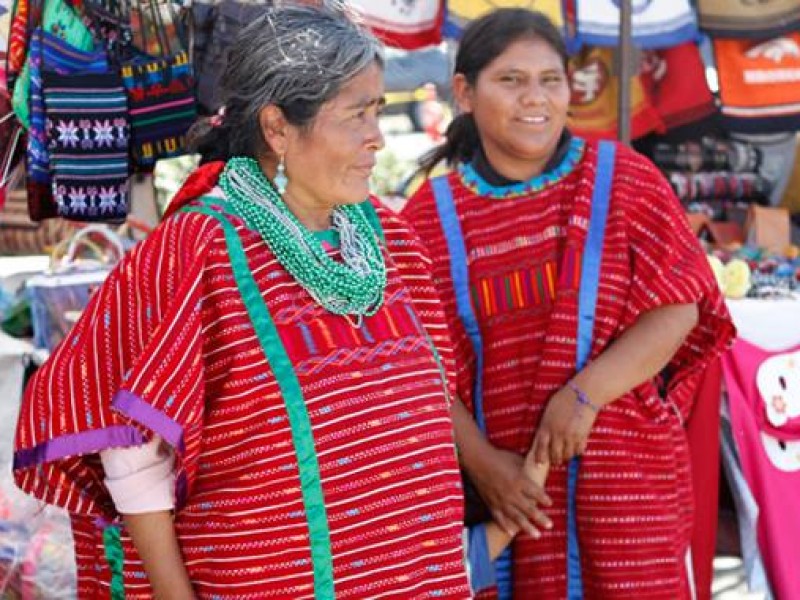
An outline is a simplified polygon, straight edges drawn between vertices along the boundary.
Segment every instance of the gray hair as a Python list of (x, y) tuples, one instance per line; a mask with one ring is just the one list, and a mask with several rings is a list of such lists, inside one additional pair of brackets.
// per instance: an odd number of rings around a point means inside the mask
[(344, 2), (328, 0), (317, 7), (285, 5), (268, 9), (264, 15), (244, 28), (228, 50), (227, 68), (220, 81), (225, 113), (221, 133), (227, 138), (227, 156), (244, 155), (256, 157), (268, 150), (260, 130), (259, 115), (264, 106), (274, 105), (280, 108), (289, 123), (302, 128), (310, 127), (323, 104), (335, 97), (346, 83), (374, 62), (383, 65), (382, 47), (372, 34), (359, 24)]

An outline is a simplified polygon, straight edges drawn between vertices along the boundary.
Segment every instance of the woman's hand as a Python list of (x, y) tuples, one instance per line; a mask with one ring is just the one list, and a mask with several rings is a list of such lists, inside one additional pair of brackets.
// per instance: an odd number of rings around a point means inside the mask
[(512, 536), (521, 529), (536, 539), (541, 536), (538, 528), (552, 528), (552, 522), (539, 508), (539, 506), (551, 507), (552, 503), (542, 487), (527, 475), (525, 467), (525, 458), (514, 453), (492, 447), (479, 464), (467, 469), (476, 488), (490, 509), (496, 522)]
[(578, 401), (576, 392), (565, 386), (551, 397), (545, 409), (533, 442), (532, 451), (535, 460), (540, 463), (549, 463), (559, 465), (584, 452), (588, 438), (597, 415), (596, 410), (591, 406)]

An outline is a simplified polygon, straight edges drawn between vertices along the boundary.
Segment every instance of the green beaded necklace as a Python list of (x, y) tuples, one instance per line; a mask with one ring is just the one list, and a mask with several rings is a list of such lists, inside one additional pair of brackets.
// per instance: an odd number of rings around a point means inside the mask
[(264, 175), (257, 161), (244, 157), (234, 157), (228, 161), (219, 182), (231, 207), (253, 230), (257, 231), (269, 246), (279, 262), (318, 303), (332, 313), (345, 316), (357, 315), (357, 326), (363, 317), (375, 314), (382, 305), (387, 280), (385, 263), (375, 232), (360, 207), (353, 205), (342, 205), (333, 210), (332, 225), (340, 234), (342, 263), (332, 259), (313, 235), (290, 211), (283, 200)]

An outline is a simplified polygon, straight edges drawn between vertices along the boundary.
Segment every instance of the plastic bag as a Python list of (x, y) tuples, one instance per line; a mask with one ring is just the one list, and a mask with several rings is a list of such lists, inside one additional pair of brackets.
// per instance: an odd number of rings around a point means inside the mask
[[(28, 280), (26, 287), (30, 301), (34, 334), (34, 346), (52, 351), (61, 342), (75, 323), (86, 306), (93, 291), (100, 287), (113, 266), (124, 254), (122, 243), (118, 236), (107, 227), (102, 225), (92, 225), (82, 229), (70, 240), (65, 254), (49, 271)], [(96, 259), (86, 260), (77, 260), (77, 251), (82, 246), (89, 246), (96, 255)], [(89, 234), (100, 234), (106, 247), (105, 251), (89, 240)], [(110, 257), (107, 253), (108, 249), (112, 251)]]

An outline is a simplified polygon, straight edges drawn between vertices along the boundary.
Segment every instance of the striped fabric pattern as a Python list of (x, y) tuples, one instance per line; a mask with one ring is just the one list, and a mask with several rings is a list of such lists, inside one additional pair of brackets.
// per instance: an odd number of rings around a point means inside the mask
[(187, 52), (181, 52), (170, 58), (123, 65), (121, 71), (123, 80), (128, 96), (132, 138), (132, 157), (138, 167), (146, 169), (152, 168), (158, 159), (177, 156), (185, 151), (185, 134), (194, 122), (196, 115), (196, 105), (194, 93), (194, 76)]
[[(618, 147), (599, 286), (592, 356), (597, 356), (644, 312), (665, 304), (698, 302), (701, 321), (671, 362), (673, 374), (666, 401), (660, 398), (655, 381), (648, 381), (600, 411), (581, 463), (577, 488), (577, 519), (585, 599), (649, 598), (670, 599), (689, 597), (684, 562), (693, 521), (687, 442), (678, 412), (684, 418), (691, 408), (694, 385), (705, 364), (724, 348), (734, 331), (704, 255), (686, 223), (680, 205), (655, 167), (629, 149)], [(547, 401), (575, 372), (578, 291), (575, 285), (575, 266), (586, 237), (598, 147), (590, 141), (579, 164), (554, 184), (542, 187), (536, 194), (519, 194), (501, 201), (502, 189), (490, 199), (477, 195), (458, 169), (448, 175), (468, 252), (471, 287), (488, 289), (473, 297), (484, 346), (483, 406), (488, 436), (495, 445), (522, 454), (527, 451)], [(566, 468), (552, 468), (545, 488), (555, 503), (548, 513), (556, 525), (538, 541), (522, 534), (514, 543), (514, 598), (566, 598)], [(458, 395), (471, 407), (475, 360), (469, 340), (457, 314), (446, 241), (439, 222), (430, 184), (424, 184), (403, 211), (434, 257), (434, 279), (448, 316), (456, 354)], [(519, 282), (522, 294), (503, 291), (510, 282)], [(519, 275), (542, 273), (541, 289), (534, 278)], [(548, 270), (555, 285), (554, 294), (546, 282)], [(542, 289), (541, 302), (527, 302)]]
[[(102, 481), (96, 451), (105, 446), (137, 444), (155, 430), (176, 449), (178, 470), (176, 526), (185, 560), (199, 598), (314, 598), (313, 570), (296, 457), (286, 407), (235, 283), (221, 227), (211, 216), (177, 213), (128, 255), (94, 298), (68, 339), (58, 348), (27, 389), (16, 441), (16, 480), (25, 491), (72, 510), (81, 598), (108, 597), (111, 576), (103, 548), (103, 530), (117, 520)], [(448, 410), (452, 387), (446, 391), (427, 333), (433, 341), (448, 373), (454, 372), (447, 328), (429, 273), (430, 261), (407, 227), (381, 207), (379, 213), (387, 238), (389, 280), (384, 308), (355, 330), (345, 319), (322, 311), (283, 269), (257, 234), (235, 221), (252, 272), (299, 379), (312, 429), (330, 535), (336, 598), (469, 598), (461, 548), (462, 494)], [(126, 598), (150, 598), (150, 589), (128, 533), (121, 527)]]
[(48, 184), (50, 179), (45, 126), (45, 105), (42, 88), (43, 84), (43, 70), (65, 74), (79, 72), (104, 73), (109, 69), (104, 53), (86, 53), (73, 48), (60, 39), (46, 32), (38, 30), (33, 33), (30, 50), (31, 79), (30, 88), (30, 123), (28, 143), (29, 161), (28, 176), (37, 182)]
[(46, 72), (44, 76), (43, 91), (47, 114), (47, 135), (53, 182), (52, 186), (59, 216), (75, 220), (122, 220), (127, 215), (129, 207), (129, 134), (126, 97), (120, 77), (114, 73), (79, 75), (62, 75)]
[(579, 289), (582, 252), (573, 248), (568, 248), (562, 259), (562, 264), (558, 265), (555, 261), (548, 261), (540, 265), (522, 269), (516, 269), (504, 274), (484, 277), (477, 279), (470, 289), (474, 306), (483, 317), (490, 317), (539, 304), (549, 304), (555, 301), (558, 290), (566, 289), (575, 291)]

